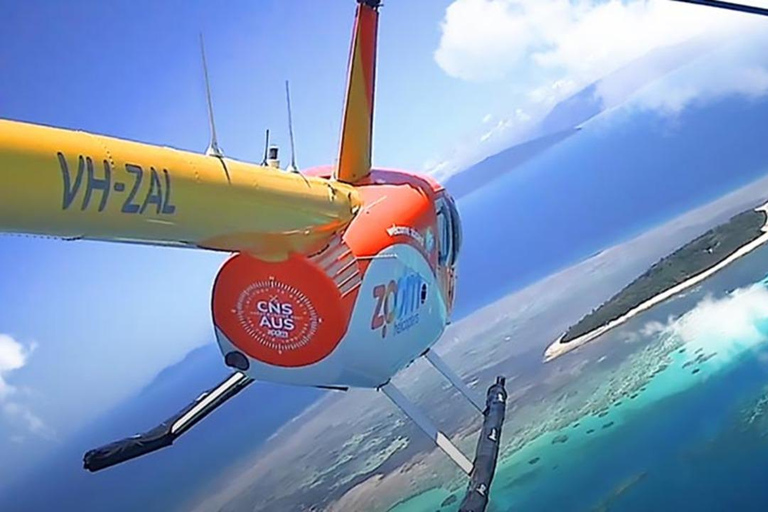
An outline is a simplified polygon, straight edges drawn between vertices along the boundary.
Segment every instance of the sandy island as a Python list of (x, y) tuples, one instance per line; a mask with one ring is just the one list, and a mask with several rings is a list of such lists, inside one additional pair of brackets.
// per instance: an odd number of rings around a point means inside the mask
[[(719, 263), (691, 277), (687, 280), (652, 297), (629, 311), (620, 317), (566, 343), (560, 343), (566, 333), (564, 333), (545, 350), (544, 357), (544, 362), (548, 362), (597, 338), (616, 327), (621, 325), (638, 314), (668, 299), (697, 284), (764, 244), (768, 241), (768, 220), (761, 230), (764, 234), (743, 246)], [(768, 202), (764, 205), (754, 211), (764, 211), (768, 217)]]

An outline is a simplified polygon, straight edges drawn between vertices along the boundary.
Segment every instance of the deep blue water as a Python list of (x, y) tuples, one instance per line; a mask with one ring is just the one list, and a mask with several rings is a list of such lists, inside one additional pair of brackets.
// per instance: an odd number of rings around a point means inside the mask
[(628, 239), (693, 208), (707, 203), (766, 174), (768, 170), (768, 146), (765, 142), (765, 121), (768, 117), (768, 102), (731, 98), (710, 104), (703, 108), (691, 108), (674, 120), (649, 111), (630, 114), (621, 110), (591, 121), (582, 131), (484, 188), (458, 201), (465, 226), (465, 242), (460, 264), (460, 276), (457, 311), (462, 316), (609, 246)]

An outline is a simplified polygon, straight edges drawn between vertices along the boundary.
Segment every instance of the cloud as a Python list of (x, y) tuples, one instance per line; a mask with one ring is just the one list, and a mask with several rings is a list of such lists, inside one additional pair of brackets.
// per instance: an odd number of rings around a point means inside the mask
[(652, 321), (647, 323), (641, 330), (641, 334), (646, 337), (654, 336), (660, 333), (665, 330), (665, 325), (658, 321)]
[[(44, 423), (40, 418), (25, 405), (15, 402), (8, 402), (2, 405), (2, 409), (5, 417), (23, 426), (31, 433), (43, 438), (51, 440), (56, 439), (55, 431)], [(17, 437), (23, 439), (22, 435)]]
[[(53, 439), (56, 433), (49, 427), (27, 406), (17, 399), (19, 392), (18, 388), (8, 383), (8, 375), (13, 372), (26, 366), (31, 355), (36, 350), (36, 344), (25, 346), (8, 335), (0, 334), (0, 410), (5, 418), (11, 422), (22, 426), (29, 432), (44, 438)], [(11, 438), (16, 444), (22, 441), (24, 436), (15, 435)]]
[(726, 296), (718, 299), (709, 296), (704, 299), (691, 311), (670, 326), (671, 333), (680, 338), (693, 350), (701, 349), (707, 354), (717, 352), (717, 359), (724, 362), (748, 350), (755, 349), (768, 340), (768, 289), (762, 284), (757, 284), (747, 288), (737, 289)]
[(681, 4), (665, 0), (628, 0), (455, 0), (447, 9), (442, 25), (442, 36), (434, 57), (440, 67), (451, 76), (472, 81), (485, 81), (505, 78), (529, 65), (559, 71), (570, 80), (583, 83), (603, 76), (655, 49), (686, 41), (698, 36), (728, 33), (759, 22), (741, 14)]
[[(755, 97), (768, 93), (768, 59), (765, 54), (765, 18), (664, 0), (454, 0), (447, 8), (441, 24), (441, 38), (433, 58), (448, 75), (464, 81), (509, 83), (509, 110), (486, 115), (471, 143), (451, 147), (450, 155), (440, 158), (440, 167), (425, 163), (425, 171), (446, 177), (488, 155), (537, 135), (537, 125), (556, 104), (597, 81), (596, 97), (605, 109), (611, 109), (633, 98), (633, 106), (675, 115), (691, 104), (733, 94)], [(678, 49), (673, 57), (666, 49)], [(525, 112), (525, 121), (515, 114)]]
[(26, 364), (29, 353), (22, 345), (9, 336), (0, 334), (0, 401), (4, 400), (16, 391), (14, 387), (8, 384), (6, 380), (6, 375), (15, 370), (22, 368)]
[[(447, 9), (442, 25), (442, 37), (434, 56), (437, 63), (448, 75), (468, 81), (511, 80), (529, 85), (528, 99), (531, 103), (552, 106), (585, 86), (602, 78), (655, 50), (695, 40), (726, 42), (745, 34), (764, 32), (765, 20), (743, 14), (662, 0), (455, 0)], [(730, 93), (751, 95), (764, 94), (768, 88), (768, 71), (754, 60), (762, 58), (760, 47), (751, 52), (740, 51), (716, 62), (721, 71), (715, 74), (710, 69), (693, 74), (684, 82), (652, 98), (648, 105), (676, 112), (701, 94), (712, 96)], [(603, 85), (597, 92), (612, 106), (626, 98), (622, 86), (633, 86), (619, 81)]]
[[(638, 330), (624, 334), (629, 342), (641, 339), (658, 336), (675, 338), (685, 344), (689, 354), (700, 353), (704, 355), (714, 354), (711, 364), (723, 366), (747, 351), (757, 351), (764, 349), (768, 338), (768, 281), (736, 289), (724, 296), (717, 298), (709, 294), (701, 300), (689, 311), (679, 318), (669, 317), (666, 322), (650, 321)], [(759, 351), (756, 356), (762, 361), (765, 356)]]
[(530, 46), (534, 44), (538, 38), (535, 21), (535, 15), (530, 12), (522, 12), (522, 6), (512, 2), (493, 0), (456, 0), (447, 8), (442, 27), (442, 35), (439, 47), (435, 53), (435, 59), (442, 69), (451, 76), (468, 80), (489, 80), (502, 78), (521, 60), (526, 57)]
[[(768, 69), (758, 62), (765, 59), (764, 55), (754, 56), (745, 45), (736, 45), (718, 50), (707, 66), (688, 66), (684, 73), (675, 73), (666, 80), (652, 84), (639, 94), (634, 103), (644, 109), (649, 108), (670, 115), (677, 115), (688, 106), (697, 102), (702, 103), (725, 96), (734, 95), (755, 99), (768, 93)], [(715, 70), (715, 65), (719, 70)]]

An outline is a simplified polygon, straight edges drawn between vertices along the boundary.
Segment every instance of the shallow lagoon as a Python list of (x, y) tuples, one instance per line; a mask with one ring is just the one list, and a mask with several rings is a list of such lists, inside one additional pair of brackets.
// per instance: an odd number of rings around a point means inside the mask
[[(763, 248), (728, 267), (696, 288), (645, 313), (603, 339), (564, 357), (597, 359), (597, 363), (615, 361), (613, 368), (586, 371), (574, 378), (569, 387), (591, 389), (587, 402), (567, 392), (556, 408), (543, 408), (542, 425), (557, 425), (521, 445), (508, 437), (515, 428), (515, 412), (508, 413), (504, 454), (492, 490), (491, 510), (551, 511), (556, 510), (765, 510), (768, 494), (763, 482), (768, 466), (768, 275), (768, 249)], [(455, 511), (459, 505), (440, 506), (451, 493), (449, 489), (435, 488), (401, 503), (392, 512)], [(631, 347), (629, 356), (609, 359), (611, 353)], [(558, 425), (564, 418), (574, 418), (565, 425)]]

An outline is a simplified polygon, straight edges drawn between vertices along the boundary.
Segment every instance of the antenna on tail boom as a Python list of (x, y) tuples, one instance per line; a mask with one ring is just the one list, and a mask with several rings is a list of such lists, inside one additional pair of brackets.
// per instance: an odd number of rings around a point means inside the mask
[(200, 41), (202, 61), (205, 82), (210, 134), (210, 142), (205, 154), (208, 156), (214, 156), (219, 158), (223, 158), (223, 153), (218, 145), (217, 137), (216, 133), (212, 101), (207, 64), (205, 52), (204, 41), (202, 33), (200, 33)]
[(268, 156), (270, 144), (270, 130), (268, 129), (267, 128), (265, 137), (264, 154), (263, 159), (261, 163), (262, 166), (266, 166), (268, 161)]
[(290, 96), (289, 81), (287, 79), (285, 82), (286, 96), (287, 107), (288, 123), (290, 142), (291, 156), (291, 161), (290, 165), (285, 169), (289, 172), (297, 173), (299, 172), (298, 168), (296, 164), (295, 147), (293, 130), (292, 117), (291, 103)]

